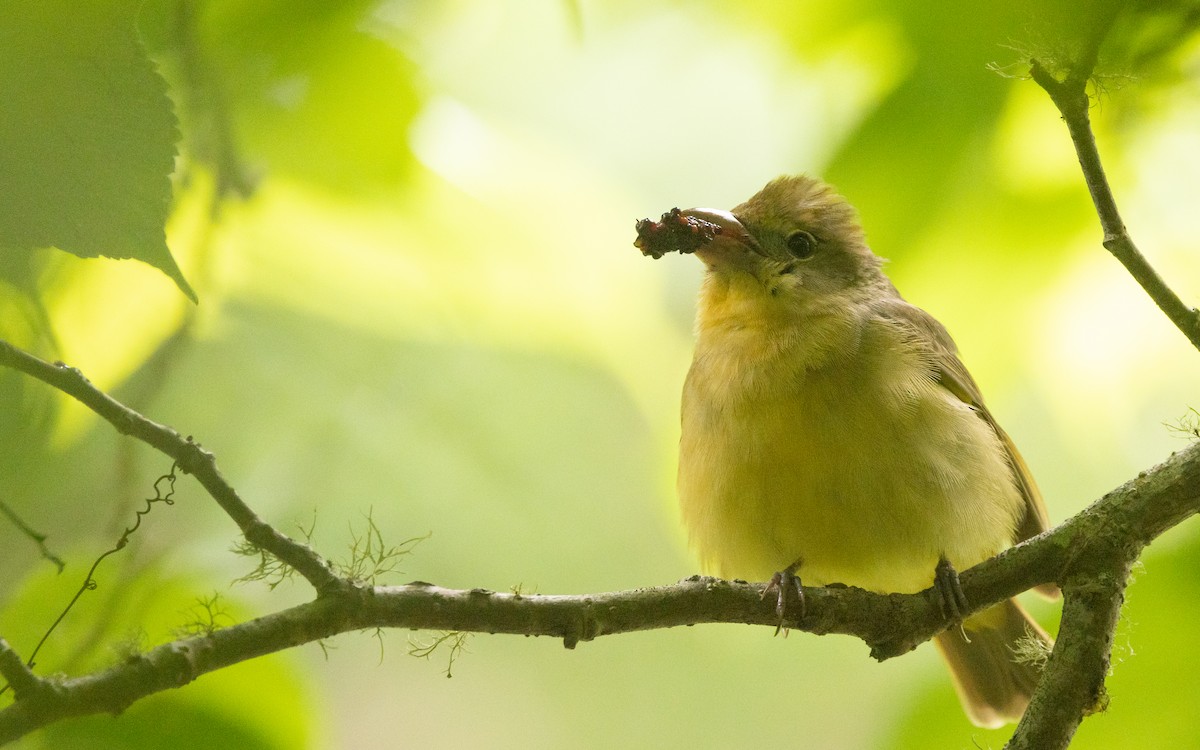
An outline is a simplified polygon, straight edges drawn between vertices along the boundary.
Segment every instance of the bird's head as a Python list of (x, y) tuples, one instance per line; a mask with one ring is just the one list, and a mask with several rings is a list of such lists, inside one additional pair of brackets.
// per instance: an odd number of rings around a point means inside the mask
[(678, 214), (709, 229), (709, 235), (692, 250), (708, 267), (710, 282), (741, 295), (762, 296), (793, 300), (807, 307), (824, 302), (833, 302), (857, 291), (877, 289), (880, 285), (890, 286), (880, 269), (882, 261), (868, 249), (855, 210), (827, 184), (804, 175), (776, 178), (748, 200), (729, 211), (704, 208), (685, 209)]

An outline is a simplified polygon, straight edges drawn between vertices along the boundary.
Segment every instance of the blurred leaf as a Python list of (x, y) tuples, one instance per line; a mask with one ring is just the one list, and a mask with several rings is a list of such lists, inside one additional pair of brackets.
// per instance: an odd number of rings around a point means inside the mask
[[(1073, 49), (1090, 29), (1085, 19), (1095, 18), (1100, 5), (1111, 6), (1114, 0), (1078, 8), (1079, 0), (985, 4), (948, 4), (926, 1), (879, 5), (877, 10), (901, 28), (914, 56), (912, 71), (844, 143), (825, 175), (850, 198), (861, 212), (870, 236), (879, 247), (898, 248), (914, 242), (939, 215), (938, 209), (956, 193), (970, 188), (961, 181), (981, 178), (978, 154), (998, 126), (1011, 86), (1020, 84), (995, 73), (990, 67), (1015, 65), (1020, 75), (1032, 51)], [(1071, 148), (1064, 137), (1063, 148)]]
[(1126, 12), (1119, 16), (1102, 49), (1100, 73), (1106, 73), (1105, 66), (1116, 64), (1129, 68), (1129, 72), (1139, 76), (1153, 75), (1157, 78), (1174, 78), (1177, 83), (1179, 78), (1169, 70), (1171, 57), (1200, 31), (1200, 4), (1194, 0), (1142, 0), (1126, 4)]
[(0, 5), (0, 99), (7, 109), (0, 126), (0, 251), (27, 254), (36, 249), (53, 246), (81, 257), (136, 258), (165, 272), (194, 302), (195, 296), (165, 244), (164, 225), (168, 214), (177, 128), (164, 83), (147, 58), (135, 32), (136, 1), (112, 0), (79, 4), (58, 0), (11, 0)]
[[(202, 381), (181, 380), (162, 395), (171, 408), (162, 418), (193, 433), (218, 455), (227, 473), (265, 513), (277, 508), (278, 517), (307, 523), (317, 508), (316, 545), (331, 557), (343, 558), (351, 543), (346, 528), (362, 528), (364, 514), (371, 512), (388, 545), (430, 532), (434, 535), (399, 565), (405, 574), (447, 585), (487, 585), (501, 590), (523, 582), (529, 590), (585, 590), (637, 585), (656, 569), (660, 578), (678, 575), (678, 547), (663, 543), (675, 524), (662, 513), (647, 425), (620, 384), (596, 365), (544, 352), (509, 350), (469, 343), (391, 340), (296, 313), (239, 304), (227, 309), (229, 335), (193, 346), (181, 367), (206, 374)], [(232, 420), (247, 426), (246, 430), (223, 430)], [(286, 389), (278, 387), (280, 372), (288, 372)], [(192, 392), (193, 398), (181, 399), (179, 388)]]
[[(138, 703), (117, 720), (107, 716), (93, 716), (56, 723), (31, 739), (28, 746), (47, 748), (70, 748), (74, 750), (159, 750), (164, 747), (185, 750), (205, 748), (237, 748), (241, 750), (283, 750), (301, 747), (263, 734), (252, 723), (229, 713), (197, 705), (174, 694), (161, 694)], [(269, 686), (261, 685), (262, 690), (269, 690)]]
[[(414, 67), (396, 50), (373, 35), (375, 3), (362, 0), (336, 3), (280, 0), (251, 3), (225, 1), (181, 4), (183, 24), (160, 15), (147, 18), (147, 32), (180, 56), (179, 97), (189, 105), (199, 158), (216, 161), (225, 169), (264, 171), (268, 177), (296, 178), (352, 194), (394, 184), (406, 175), (412, 163), (406, 132), (419, 104), (413, 87)], [(161, 14), (170, 13), (174, 3), (149, 10)], [(206, 132), (195, 132), (199, 120)]]
[(1005, 5), (951, 5), (923, 2), (889, 7), (914, 49), (914, 68), (844, 144), (827, 171), (827, 177), (851, 198), (865, 218), (869, 234), (882, 247), (902, 246), (921, 230), (941, 201), (966, 153), (997, 122), (1009, 83), (987, 71), (985, 65), (999, 55), (1005, 27), (1010, 23)]

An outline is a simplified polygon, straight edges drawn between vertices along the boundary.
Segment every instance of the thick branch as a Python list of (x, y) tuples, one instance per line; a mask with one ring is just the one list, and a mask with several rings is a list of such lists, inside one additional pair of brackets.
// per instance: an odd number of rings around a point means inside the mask
[[(0, 649), (0, 673), (22, 682), (17, 702), (0, 712), (0, 744), (66, 717), (121, 710), (142, 697), (188, 683), (200, 675), (245, 660), (358, 629), (384, 627), (548, 636), (561, 639), (567, 647), (605, 635), (714, 622), (776, 625), (775, 602), (761, 600), (761, 585), (696, 577), (671, 586), (580, 596), (523, 595), (476, 590), (451, 590), (424, 583), (366, 589), (341, 586), (314, 601), (203, 636), (173, 641), (97, 674), (51, 682), (19, 668), (20, 660)], [(1060, 711), (1036, 711), (1039, 722), (1034, 728), (1046, 730), (1073, 706), (1094, 705), (1106, 672), (1111, 632), (1106, 623), (1118, 613), (1120, 600), (1095, 585), (1097, 571), (1127, 570), (1128, 565), (1153, 538), (1200, 510), (1200, 444), (1196, 444), (1111, 492), (1058, 527), (961, 574), (961, 584), (975, 612), (1042, 582), (1056, 580), (1064, 587), (1066, 602), (1063, 631), (1034, 704), (1050, 701), (1061, 692), (1069, 698)], [(879, 660), (905, 653), (947, 626), (932, 590), (910, 595), (872, 593), (852, 587), (805, 588), (806, 617), (788, 625), (815, 634), (840, 633), (862, 638)], [(1013, 747), (1055, 747), (1034, 741), (1044, 735), (1027, 732), (1028, 742)], [(1102, 649), (1087, 640), (1099, 634), (1108, 639)], [(1077, 685), (1080, 666), (1090, 678)], [(1108, 576), (1122, 587), (1124, 578)]]
[(1052, 555), (1065, 566), (1058, 579), (1064, 593), (1064, 610), (1058, 640), (1029, 707), (1007, 746), (1011, 750), (1051, 750), (1068, 746), (1082, 718), (1106, 707), (1104, 681), (1108, 674), (1114, 634), (1132, 564), (1155, 537), (1200, 511), (1200, 445), (1195, 444), (1154, 469), (1139, 475), (1049, 533), (1061, 546), (1062, 556)]
[(1006, 750), (1044, 750), (1067, 747), (1083, 718), (1108, 707), (1104, 684), (1109, 669), (1115, 628), (1119, 617), (1131, 564), (1118, 558), (1107, 573), (1098, 575), (1093, 571), (1064, 587), (1064, 605), (1059, 637), (1055, 644), (1054, 652), (1030, 705), (1008, 745)]
[(0, 672), (13, 690), (19, 700), (31, 692), (42, 686), (43, 682), (32, 670), (16, 653), (3, 638), (0, 638)]
[(173, 459), (182, 471), (194, 476), (220, 506), (238, 525), (246, 539), (256, 546), (268, 551), (298, 571), (319, 591), (341, 584), (327, 562), (309, 547), (282, 534), (258, 517), (219, 472), (213, 455), (171, 428), (152, 421), (96, 388), (76, 369), (59, 363), (52, 365), (0, 339), (0, 364), (25, 372), (76, 399), (114, 426), (118, 432), (135, 437)]

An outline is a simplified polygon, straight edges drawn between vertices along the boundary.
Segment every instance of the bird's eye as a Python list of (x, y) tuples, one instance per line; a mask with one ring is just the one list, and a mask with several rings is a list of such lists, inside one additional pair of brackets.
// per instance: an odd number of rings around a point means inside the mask
[(811, 258), (814, 254), (817, 248), (817, 240), (811, 233), (804, 230), (796, 230), (788, 235), (786, 239), (786, 244), (789, 251), (797, 258), (803, 260)]

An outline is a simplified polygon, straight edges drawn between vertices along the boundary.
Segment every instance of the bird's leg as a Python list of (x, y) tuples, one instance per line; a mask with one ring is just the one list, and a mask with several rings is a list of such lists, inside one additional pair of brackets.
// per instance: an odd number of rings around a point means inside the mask
[(794, 593), (797, 611), (796, 619), (803, 619), (806, 614), (806, 605), (802, 585), (796, 571), (800, 568), (802, 560), (798, 559), (783, 570), (774, 574), (763, 590), (761, 598), (765, 599), (769, 593), (777, 592), (777, 599), (776, 612), (779, 618), (779, 623), (775, 632), (776, 636), (783, 630), (788, 601)]
[(957, 571), (947, 558), (941, 557), (935, 569), (934, 587), (937, 591), (942, 615), (948, 620), (956, 622), (961, 622), (965, 613), (969, 608), (969, 604), (961, 587)]

